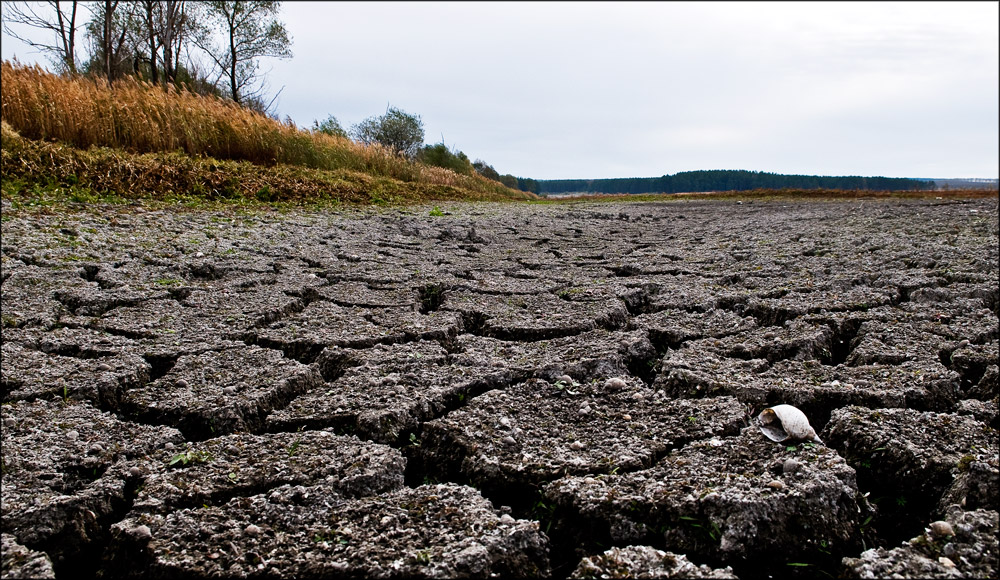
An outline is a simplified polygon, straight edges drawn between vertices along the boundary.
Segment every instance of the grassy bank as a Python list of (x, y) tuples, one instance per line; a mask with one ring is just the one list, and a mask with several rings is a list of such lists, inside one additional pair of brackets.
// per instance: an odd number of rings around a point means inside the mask
[(410, 162), (380, 147), (364, 146), (349, 140), (300, 129), (239, 107), (228, 101), (126, 79), (109, 86), (105, 81), (55, 75), (39, 69), (5, 61), (2, 65), (2, 156), (3, 196), (10, 200), (67, 198), (75, 201), (201, 198), (212, 201), (245, 202), (413, 203), (434, 200), (494, 200), (529, 199), (535, 196), (514, 190), (477, 175), (461, 175), (445, 169)]

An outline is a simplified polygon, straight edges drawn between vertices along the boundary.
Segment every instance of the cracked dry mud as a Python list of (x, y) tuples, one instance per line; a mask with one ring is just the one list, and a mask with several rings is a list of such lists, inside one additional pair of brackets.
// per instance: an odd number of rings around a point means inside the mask
[[(3, 577), (297, 578), (344, 577), (815, 577), (996, 577), (998, 566), (998, 200), (894, 200), (536, 204), (456, 204), (436, 218), (425, 208), (384, 211), (223, 213), (127, 209), (27, 216), (4, 211), (2, 226), (2, 475)], [(792, 404), (805, 411), (824, 443), (773, 443), (759, 432), (752, 419), (768, 405)]]

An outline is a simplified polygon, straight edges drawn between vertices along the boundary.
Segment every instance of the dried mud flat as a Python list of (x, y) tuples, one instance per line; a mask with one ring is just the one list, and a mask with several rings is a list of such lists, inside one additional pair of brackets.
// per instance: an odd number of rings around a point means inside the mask
[[(978, 200), (712, 201), (559, 205), (455, 204), (436, 217), (425, 208), (372, 212), (235, 214), (134, 209), (27, 217), (4, 209), (2, 228), (2, 577), (294, 578), (347, 577), (816, 577), (996, 577), (998, 565), (998, 200)], [(753, 423), (757, 412), (783, 402), (803, 409), (824, 443), (773, 443)]]

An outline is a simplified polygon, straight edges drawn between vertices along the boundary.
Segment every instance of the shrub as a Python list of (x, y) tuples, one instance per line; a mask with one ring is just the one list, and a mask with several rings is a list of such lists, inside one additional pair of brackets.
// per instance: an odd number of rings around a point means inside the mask
[(422, 148), (417, 156), (417, 161), (430, 165), (445, 168), (461, 174), (471, 174), (474, 170), (472, 164), (464, 153), (460, 151), (455, 152), (451, 150), (443, 143), (432, 145), (428, 145)]
[(366, 145), (381, 145), (396, 154), (411, 159), (415, 158), (424, 139), (424, 131), (422, 121), (419, 116), (409, 114), (391, 106), (385, 114), (379, 117), (370, 117), (352, 127), (351, 134), (359, 142)]

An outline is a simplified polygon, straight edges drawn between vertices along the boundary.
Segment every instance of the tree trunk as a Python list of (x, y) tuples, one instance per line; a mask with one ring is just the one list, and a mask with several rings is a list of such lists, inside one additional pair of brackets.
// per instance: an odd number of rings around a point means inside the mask
[(236, 46), (235, 14), (230, 17), (229, 35), (230, 47), (230, 79), (231, 93), (233, 101), (240, 105), (240, 99), (237, 87), (237, 58), (238, 58)]
[(150, 47), (150, 79), (153, 84), (158, 84), (158, 75), (156, 63), (156, 57), (157, 59), (155, 24), (153, 12), (153, 4), (151, 0), (147, 0), (145, 4), (148, 30)]
[(115, 5), (111, 0), (105, 0), (104, 29), (103, 37), (104, 63), (105, 72), (109, 83), (113, 81), (112, 72), (112, 61), (111, 57), (112, 49), (112, 18)]

